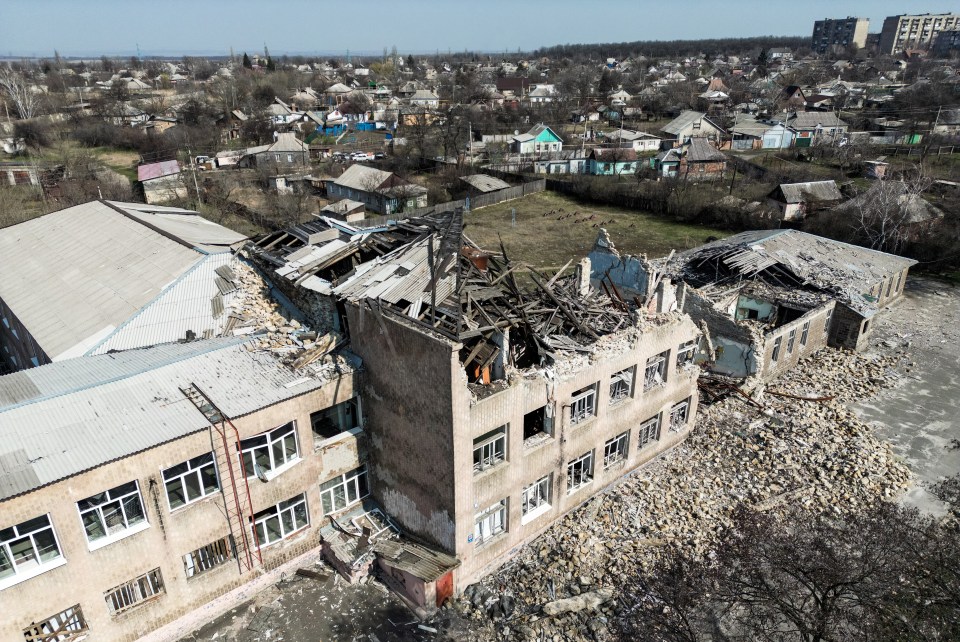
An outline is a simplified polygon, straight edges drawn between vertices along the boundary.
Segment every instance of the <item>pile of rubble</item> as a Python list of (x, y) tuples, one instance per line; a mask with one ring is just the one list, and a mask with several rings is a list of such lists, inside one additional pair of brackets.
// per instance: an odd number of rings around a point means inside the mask
[[(640, 569), (655, 569), (665, 547), (678, 547), (696, 558), (710, 557), (713, 544), (729, 525), (733, 508), (742, 503), (767, 512), (800, 505), (816, 512), (831, 511), (842, 515), (897, 496), (910, 480), (910, 471), (895, 459), (888, 444), (874, 437), (870, 429), (844, 404), (873, 395), (894, 383), (890, 367), (902, 356), (872, 357), (824, 349), (764, 389), (757, 387), (749, 396), (733, 394), (701, 410), (694, 430), (686, 442), (565, 517), (454, 606), (459, 616), (471, 619), (474, 639), (602, 640), (611, 638), (621, 604), (616, 595), (617, 586)], [(500, 603), (507, 594), (515, 607), (511, 618), (491, 606)], [(592, 599), (574, 601), (574, 610), (549, 605), (588, 593)]]

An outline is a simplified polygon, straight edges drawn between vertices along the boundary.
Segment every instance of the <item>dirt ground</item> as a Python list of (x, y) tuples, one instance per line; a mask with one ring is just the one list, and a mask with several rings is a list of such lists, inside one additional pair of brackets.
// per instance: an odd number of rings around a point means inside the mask
[(938, 514), (945, 509), (929, 492), (928, 486), (946, 476), (960, 473), (960, 416), (955, 407), (960, 384), (960, 288), (936, 280), (911, 277), (905, 289), (905, 300), (879, 317), (871, 352), (905, 350), (911, 358), (899, 371), (900, 379), (896, 387), (873, 399), (854, 406), (859, 415), (873, 426), (878, 436), (889, 441), (897, 455), (908, 465), (915, 477), (914, 486), (902, 497), (905, 503)]
[[(539, 269), (560, 269), (571, 257), (575, 261), (586, 256), (595, 243), (600, 227), (606, 228), (619, 251), (634, 254), (646, 253), (651, 257), (665, 256), (671, 249), (682, 250), (702, 244), (710, 235), (721, 239), (731, 232), (690, 224), (678, 223), (640, 211), (582, 203), (570, 197), (553, 192), (546, 191), (473, 211), (465, 216), (466, 235), (481, 246), (495, 249), (499, 247), (498, 235), (502, 238), (511, 260), (523, 262)], [(512, 224), (512, 210), (516, 210), (516, 225)]]

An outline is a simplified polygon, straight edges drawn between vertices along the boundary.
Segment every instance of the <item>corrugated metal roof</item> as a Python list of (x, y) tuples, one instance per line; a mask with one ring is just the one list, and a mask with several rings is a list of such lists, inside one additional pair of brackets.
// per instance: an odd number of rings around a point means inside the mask
[(345, 170), (341, 176), (333, 182), (337, 185), (361, 191), (374, 192), (392, 176), (392, 173), (358, 164), (354, 164)]
[[(269, 352), (248, 352), (249, 338), (231, 337), (86, 357), (48, 365), (0, 377), (0, 500), (7, 498), (206, 428), (208, 424), (200, 412), (181, 394), (179, 387), (195, 383), (230, 417), (240, 417), (261, 408), (306, 393), (339, 376), (333, 368), (306, 375), (286, 368)], [(359, 366), (358, 359), (349, 357), (354, 368)]]
[[(211, 299), (220, 293), (217, 270), (224, 266), (234, 265), (240, 261), (229, 254), (216, 254), (207, 256), (172, 284), (102, 341), (90, 349), (86, 354), (103, 354), (111, 350), (124, 350), (185, 339), (187, 330), (192, 330), (198, 337), (208, 330), (215, 336), (222, 335), (226, 321), (223, 317), (217, 318), (211, 305)], [(230, 292), (221, 297), (221, 310), (233, 300), (237, 290), (235, 286)]]
[(460, 566), (460, 561), (455, 557), (442, 552), (433, 550), (408, 540), (398, 539), (381, 539), (374, 542), (372, 547), (375, 553), (384, 559), (390, 565), (405, 571), (427, 582), (435, 581), (447, 572)]
[(178, 161), (174, 160), (169, 160), (156, 163), (138, 166), (137, 170), (138, 174), (138, 181), (145, 181), (171, 175), (175, 175), (180, 173), (180, 167)]
[(478, 190), (482, 192), (490, 192), (499, 190), (509, 188), (510, 184), (498, 178), (484, 174), (477, 174), (460, 177), (462, 180)]
[(201, 260), (202, 255), (136, 222), (103, 203), (95, 201), (56, 212), (0, 230), (0, 297), (25, 326), (47, 355), (54, 360), (82, 354), (152, 300), (168, 285)]
[(134, 203), (123, 203), (108, 201), (110, 205), (120, 209), (132, 218), (202, 252), (208, 253), (227, 252), (231, 250), (231, 246), (235, 246), (248, 238), (232, 230), (204, 218), (197, 212), (185, 209)]

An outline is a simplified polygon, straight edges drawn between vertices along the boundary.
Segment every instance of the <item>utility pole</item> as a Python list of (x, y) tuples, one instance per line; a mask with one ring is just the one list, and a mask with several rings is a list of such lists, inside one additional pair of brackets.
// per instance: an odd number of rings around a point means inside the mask
[(188, 149), (188, 162), (191, 168), (195, 185), (195, 189), (197, 197), (197, 203), (199, 207), (201, 200), (198, 183), (196, 175), (196, 168), (192, 154), (191, 150)]

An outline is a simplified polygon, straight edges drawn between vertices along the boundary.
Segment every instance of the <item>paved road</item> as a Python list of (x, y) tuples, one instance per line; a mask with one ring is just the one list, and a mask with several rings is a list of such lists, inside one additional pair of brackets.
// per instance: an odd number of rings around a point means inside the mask
[(909, 361), (897, 370), (902, 376), (897, 387), (855, 407), (856, 412), (876, 427), (878, 435), (890, 441), (895, 451), (908, 465), (916, 476), (915, 486), (904, 497), (903, 502), (940, 515), (945, 509), (925, 488), (931, 483), (960, 472), (960, 449), (955, 441), (960, 439), (960, 300), (960, 288), (928, 279), (909, 279), (906, 290), (906, 298), (878, 322), (871, 351), (907, 349)]

